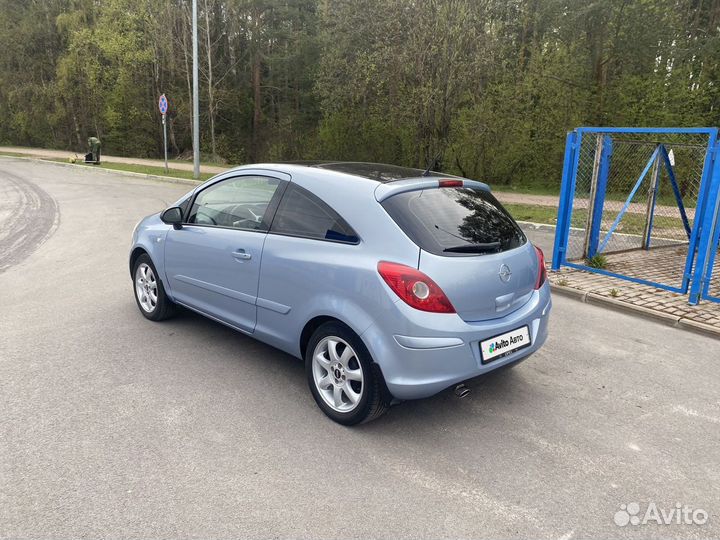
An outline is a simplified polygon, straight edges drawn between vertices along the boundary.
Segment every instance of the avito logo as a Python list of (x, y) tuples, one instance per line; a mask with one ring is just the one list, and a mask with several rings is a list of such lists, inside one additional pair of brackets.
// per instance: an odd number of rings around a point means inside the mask
[(489, 353), (491, 354), (497, 351), (510, 345), (515, 345), (523, 342), (524, 338), (522, 335), (512, 336), (508, 339), (502, 339), (493, 343), (491, 343), (488, 349)]

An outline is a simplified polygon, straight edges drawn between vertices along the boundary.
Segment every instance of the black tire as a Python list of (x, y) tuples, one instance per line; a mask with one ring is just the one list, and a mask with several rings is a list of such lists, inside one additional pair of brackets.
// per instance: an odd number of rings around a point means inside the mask
[[(374, 362), (361, 339), (351, 330), (343, 324), (336, 322), (326, 322), (315, 331), (310, 339), (305, 352), (305, 362), (306, 374), (310, 390), (318, 406), (329, 418), (338, 423), (349, 426), (371, 421), (379, 417), (388, 410), (391, 398), (384, 382), (379, 366)], [(363, 378), (359, 401), (353, 410), (346, 412), (340, 412), (334, 409), (325, 402), (315, 381), (313, 370), (313, 356), (317, 347), (327, 337), (337, 337), (349, 344), (355, 352), (355, 357), (362, 368)]]
[[(139, 310), (145, 318), (154, 321), (161, 321), (171, 317), (175, 312), (175, 305), (166, 295), (163, 284), (158, 275), (158, 273), (150, 257), (145, 252), (136, 259), (133, 268), (133, 280), (132, 278), (134, 296)], [(149, 310), (142, 306), (141, 299), (138, 295), (138, 270), (143, 264), (150, 268), (155, 279), (157, 295), (157, 301)]]

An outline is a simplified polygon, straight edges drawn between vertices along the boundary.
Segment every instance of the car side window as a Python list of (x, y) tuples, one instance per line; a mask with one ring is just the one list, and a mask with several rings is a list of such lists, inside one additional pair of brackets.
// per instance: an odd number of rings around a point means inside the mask
[(187, 219), (187, 223), (247, 230), (268, 231), (271, 202), (282, 181), (274, 178), (259, 176), (241, 176), (228, 179), (212, 185), (198, 193), (194, 200)]
[(290, 184), (282, 197), (272, 224), (270, 232), (285, 235), (347, 243), (359, 243), (359, 237), (343, 218), (319, 198), (308, 191), (294, 184)]

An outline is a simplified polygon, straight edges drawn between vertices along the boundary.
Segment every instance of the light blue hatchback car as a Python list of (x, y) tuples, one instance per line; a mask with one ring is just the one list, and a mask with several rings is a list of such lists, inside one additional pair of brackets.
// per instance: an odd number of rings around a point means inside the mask
[(546, 341), (551, 300), (542, 252), (532, 244), (483, 183), (431, 172), (380, 164), (307, 162), (302, 164), (262, 164), (238, 167), (206, 181), (165, 211), (142, 219), (133, 232), (129, 263), (138, 308), (148, 320), (166, 319), (179, 304), (304, 360), (309, 387), (317, 404), (328, 417), (347, 426), (379, 417), (392, 402), (426, 397), (498, 368), (519, 362), (537, 350)]

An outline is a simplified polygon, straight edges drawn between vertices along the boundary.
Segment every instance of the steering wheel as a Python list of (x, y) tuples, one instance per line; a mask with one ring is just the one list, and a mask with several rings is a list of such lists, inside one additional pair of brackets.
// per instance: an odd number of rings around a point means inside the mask
[(262, 219), (258, 216), (247, 207), (239, 204), (232, 207), (232, 212), (233, 216), (239, 220), (250, 220), (258, 222)]
[(251, 229), (257, 229), (258, 223), (253, 219), (240, 219), (233, 222), (233, 226), (238, 228)]
[(255, 229), (262, 220), (262, 216), (259, 216), (245, 206), (237, 205), (232, 209), (233, 217), (238, 218), (233, 221), (233, 226), (237, 227)]
[(206, 224), (217, 225), (217, 221), (211, 216), (207, 214), (203, 213), (199, 210), (195, 217), (195, 223), (200, 224)]

